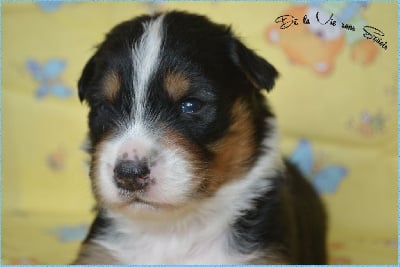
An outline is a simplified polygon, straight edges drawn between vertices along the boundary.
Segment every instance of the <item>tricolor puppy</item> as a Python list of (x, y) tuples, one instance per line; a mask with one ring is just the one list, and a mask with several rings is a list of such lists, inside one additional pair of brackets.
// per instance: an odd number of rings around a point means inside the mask
[(76, 264), (236, 264), (325, 263), (325, 217), (323, 207), (316, 193), (296, 169), (281, 158), (276, 122), (273, 114), (266, 104), (262, 91), (271, 89), (278, 74), (273, 66), (243, 45), (231, 32), (229, 27), (212, 23), (206, 17), (180, 12), (172, 12), (151, 16), (143, 16), (122, 23), (113, 28), (85, 67), (79, 82), (79, 97), (91, 107), (88, 120), (91, 158), (90, 173), (92, 188), (98, 204), (98, 214), (80, 251)]

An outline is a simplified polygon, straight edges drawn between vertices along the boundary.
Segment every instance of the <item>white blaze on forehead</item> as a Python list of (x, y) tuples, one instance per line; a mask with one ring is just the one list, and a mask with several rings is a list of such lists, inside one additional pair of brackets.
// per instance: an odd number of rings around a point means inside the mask
[(160, 59), (160, 53), (162, 49), (162, 42), (163, 38), (162, 23), (164, 15), (160, 15), (159, 17), (143, 24), (144, 31), (140, 39), (135, 44), (132, 50), (133, 74), (133, 85), (135, 100), (134, 110), (132, 110), (135, 120), (140, 122), (144, 122), (144, 117), (148, 87), (149, 82), (152, 75), (157, 69)]

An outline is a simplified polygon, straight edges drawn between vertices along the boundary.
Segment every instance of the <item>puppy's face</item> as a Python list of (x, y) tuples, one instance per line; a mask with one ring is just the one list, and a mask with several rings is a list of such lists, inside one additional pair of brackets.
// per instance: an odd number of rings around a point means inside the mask
[(241, 177), (250, 167), (257, 154), (261, 152), (260, 143), (268, 132), (264, 123), (265, 119), (272, 115), (265, 106), (260, 92), (261, 88), (271, 89), (278, 72), (268, 63), (257, 56), (232, 35), (229, 28), (211, 23), (205, 17), (176, 12), (153, 16), (144, 16), (120, 24), (112, 30), (86, 65), (79, 83), (79, 96), (89, 104), (89, 136), (91, 144), (91, 175), (93, 191), (99, 202), (109, 207), (134, 211), (166, 210), (179, 208), (199, 199), (210, 197), (224, 185)]

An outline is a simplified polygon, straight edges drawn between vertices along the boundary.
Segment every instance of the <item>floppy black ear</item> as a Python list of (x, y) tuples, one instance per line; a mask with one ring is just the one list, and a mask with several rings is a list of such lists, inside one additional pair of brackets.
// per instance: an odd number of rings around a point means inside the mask
[(234, 38), (232, 45), (231, 55), (234, 63), (244, 72), (247, 77), (253, 84), (256, 88), (261, 89), (265, 89), (269, 91), (274, 87), (275, 80), (278, 76), (277, 70), (268, 62), (264, 59), (257, 55), (238, 40)]
[(96, 63), (96, 61), (95, 56), (92, 56), (88, 62), (86, 64), (83, 70), (80, 78), (78, 82), (78, 95), (81, 102), (85, 100), (86, 98), (88, 87), (89, 87), (95, 73)]

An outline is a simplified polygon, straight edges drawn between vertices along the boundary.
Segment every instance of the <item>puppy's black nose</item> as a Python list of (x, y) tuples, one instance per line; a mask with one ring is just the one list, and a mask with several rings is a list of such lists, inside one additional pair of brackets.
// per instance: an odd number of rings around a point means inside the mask
[(114, 179), (118, 187), (131, 191), (141, 190), (145, 188), (150, 181), (149, 177), (150, 171), (148, 165), (146, 161), (121, 160), (116, 165), (114, 169)]

